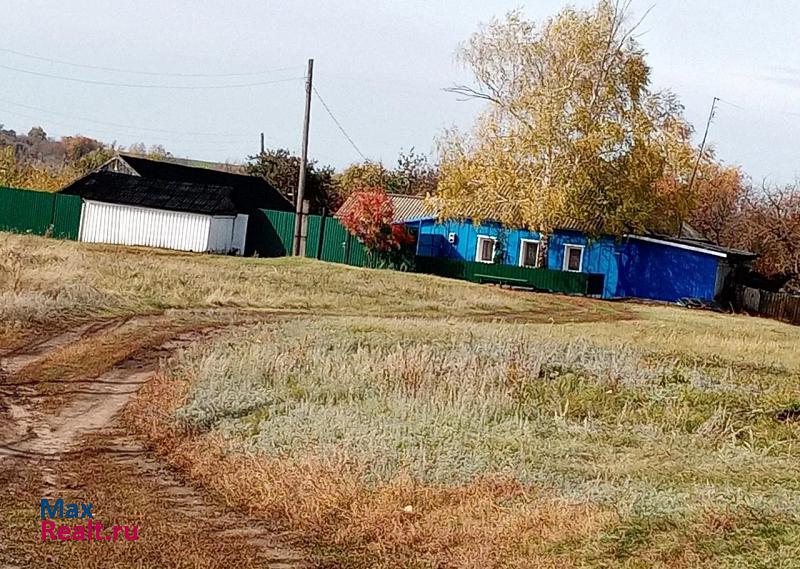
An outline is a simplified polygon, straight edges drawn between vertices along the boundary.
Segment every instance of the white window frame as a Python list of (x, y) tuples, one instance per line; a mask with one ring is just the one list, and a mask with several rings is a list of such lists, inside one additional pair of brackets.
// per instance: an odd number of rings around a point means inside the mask
[[(564, 256), (562, 266), (562, 271), (572, 272), (576, 272), (578, 273), (582, 272), (584, 260), (585, 249), (585, 245), (573, 244), (564, 244)], [(569, 255), (568, 253), (570, 249), (577, 249), (581, 251), (580, 258), (580, 262), (578, 270), (571, 270), (568, 268), (569, 260)]]
[[(477, 244), (475, 258), (476, 262), (479, 262), (487, 264), (493, 264), (496, 251), (497, 238), (492, 236), (484, 235), (477, 235)], [(482, 242), (487, 240), (492, 241), (493, 245), (492, 250), (492, 256), (491, 260), (487, 261), (481, 259)]]
[(539, 256), (541, 244), (541, 241), (537, 239), (521, 238), (520, 241), (519, 260), (518, 265), (521, 267), (525, 267), (524, 262), (525, 255), (524, 254), (524, 249), (526, 244), (537, 244), (537, 253), (534, 266), (529, 268), (539, 268)]

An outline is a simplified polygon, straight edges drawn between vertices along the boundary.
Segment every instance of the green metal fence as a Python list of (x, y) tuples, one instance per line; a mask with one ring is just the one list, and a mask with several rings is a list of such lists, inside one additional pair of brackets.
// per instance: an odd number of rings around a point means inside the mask
[[(368, 266), (368, 257), (365, 247), (343, 227), (336, 218), (306, 215), (307, 224), (305, 256), (331, 262), (342, 263), (358, 266)], [(291, 255), (295, 218), (295, 213), (268, 210), (260, 210), (249, 218), (248, 233), (246, 247), (246, 254), (267, 257)]]
[(0, 187), (0, 231), (7, 231), (19, 233), (32, 233), (40, 235), (50, 234), (55, 237), (77, 240), (80, 221), (81, 201), (79, 197), (29, 190)]
[(545, 291), (558, 292), (567, 294), (596, 295), (602, 294), (604, 275), (568, 272), (545, 269), (534, 269), (507, 265), (460, 261), (429, 257), (417, 256), (416, 261), (416, 271), (419, 272), (481, 283), (485, 282), (506, 284)]
[(82, 199), (78, 196), (59, 194), (55, 194), (52, 221), (52, 236), (56, 238), (63, 239), (77, 240), (79, 235)]
[(249, 216), (245, 249), (245, 254), (249, 256), (270, 257), (284, 256), (291, 254), (295, 214), (287, 212), (268, 210), (258, 210)]
[[(600, 275), (540, 269), (532, 269), (506, 265), (459, 261), (428, 257), (416, 257), (416, 272), (425, 273), (475, 282), (489, 282), (504, 283), (523, 287), (569, 294), (598, 295), (602, 293), (604, 277)], [(371, 258), (363, 244), (351, 235), (336, 218), (307, 215), (307, 223), (305, 257), (362, 267), (370, 266)], [(265, 257), (291, 255), (295, 214), (261, 209), (258, 214), (250, 217), (246, 251)]]

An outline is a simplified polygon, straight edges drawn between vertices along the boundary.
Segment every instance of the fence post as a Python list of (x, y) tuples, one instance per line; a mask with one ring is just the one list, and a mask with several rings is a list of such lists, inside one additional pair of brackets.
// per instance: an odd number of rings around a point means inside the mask
[(325, 234), (325, 229), (327, 217), (327, 212), (325, 208), (323, 208), (321, 217), (320, 222), (320, 227), (318, 236), (318, 240), (316, 250), (316, 258), (317, 260), (321, 259), (322, 253)]

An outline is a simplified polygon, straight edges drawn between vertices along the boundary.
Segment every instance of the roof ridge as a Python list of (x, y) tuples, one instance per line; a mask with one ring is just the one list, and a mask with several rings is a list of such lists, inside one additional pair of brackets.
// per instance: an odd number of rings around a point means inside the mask
[(211, 173), (235, 176), (248, 179), (264, 179), (263, 177), (255, 175), (235, 172), (231, 172), (219, 169), (210, 168), (206, 168), (198, 166), (192, 166), (167, 159), (152, 158), (124, 152), (117, 152), (117, 156), (124, 160), (129, 158), (155, 163), (165, 164), (171, 166), (206, 173)]
[(424, 200), (426, 196), (420, 196), (411, 194), (393, 193), (387, 192), (388, 197), (399, 197), (411, 199), (415, 199)]

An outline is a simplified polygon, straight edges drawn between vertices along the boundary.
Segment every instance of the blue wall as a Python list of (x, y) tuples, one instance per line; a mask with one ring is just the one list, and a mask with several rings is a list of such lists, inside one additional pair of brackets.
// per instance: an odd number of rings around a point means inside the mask
[(720, 258), (712, 255), (639, 240), (632, 239), (623, 246), (619, 262), (619, 279), (616, 296), (623, 297), (647, 298), (668, 301), (676, 301), (685, 297), (713, 300), (716, 294), (716, 287)]
[[(562, 271), (566, 244), (584, 245), (582, 272), (603, 274), (605, 278), (603, 298), (618, 298), (633, 297), (673, 302), (685, 297), (693, 297), (712, 300), (716, 293), (717, 274), (720, 258), (709, 254), (677, 248), (673, 246), (628, 238), (619, 240), (609, 237), (590, 239), (582, 233), (573, 231), (557, 231), (550, 235), (546, 268)], [(475, 261), (478, 235), (497, 237), (502, 233), (501, 224), (485, 223), (476, 227), (469, 221), (449, 221), (438, 223), (428, 220), (420, 222), (417, 255), (467, 261)], [(503, 263), (519, 265), (521, 238), (539, 240), (540, 233), (522, 229), (505, 230), (506, 254)], [(455, 233), (458, 241), (452, 246), (448, 241), (448, 233)]]
[[(504, 264), (518, 265), (521, 246), (521, 239), (540, 239), (539, 233), (523, 229), (508, 229), (504, 231), (499, 223), (484, 223), (476, 227), (468, 221), (457, 221), (453, 220), (437, 223), (428, 220), (420, 222), (417, 255), (465, 261), (476, 261), (478, 236), (483, 235), (498, 238), (503, 232), (506, 248), (505, 256), (503, 260)], [(454, 245), (448, 242), (449, 233), (456, 233), (456, 241)]]
[(556, 231), (550, 237), (548, 245), (548, 268), (554, 270), (562, 270), (564, 261), (565, 245), (570, 244), (585, 246), (583, 258), (582, 272), (601, 274), (605, 276), (603, 298), (612, 298), (617, 297), (618, 273), (618, 243), (610, 238), (591, 240), (586, 236), (578, 232), (568, 231)]

